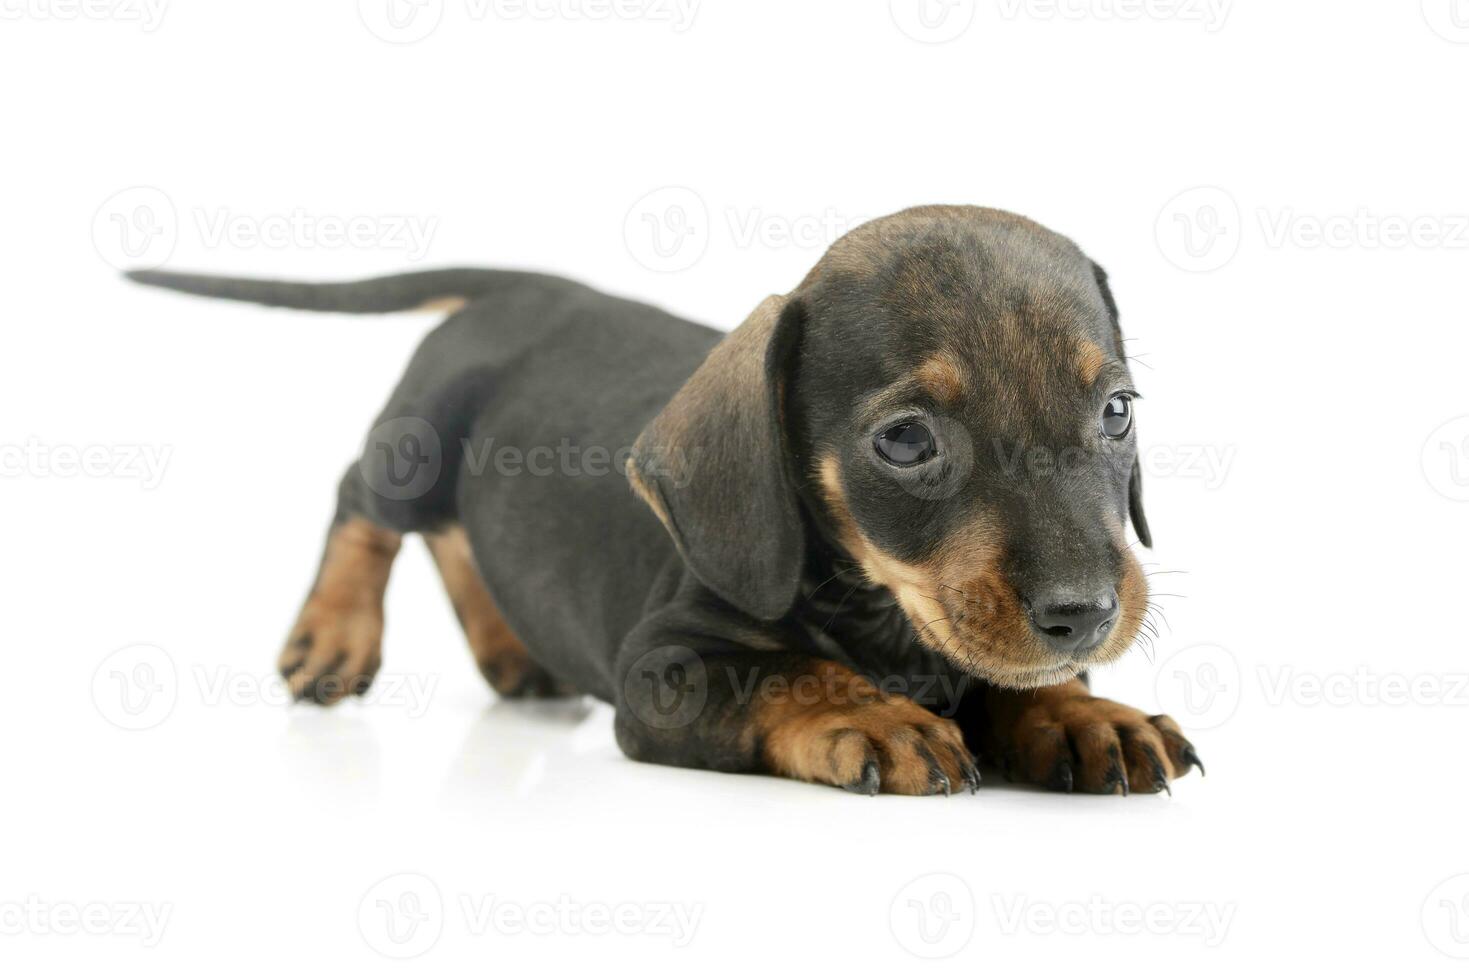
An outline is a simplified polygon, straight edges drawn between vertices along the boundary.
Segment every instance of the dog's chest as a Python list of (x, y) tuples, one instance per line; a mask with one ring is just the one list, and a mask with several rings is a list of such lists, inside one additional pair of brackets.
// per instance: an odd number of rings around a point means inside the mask
[(809, 634), (830, 653), (846, 661), (892, 693), (902, 693), (911, 698), (920, 696), (934, 708), (957, 699), (972, 681), (920, 642), (892, 591), (867, 582), (857, 568), (837, 567), (840, 560), (810, 563), (795, 612)]

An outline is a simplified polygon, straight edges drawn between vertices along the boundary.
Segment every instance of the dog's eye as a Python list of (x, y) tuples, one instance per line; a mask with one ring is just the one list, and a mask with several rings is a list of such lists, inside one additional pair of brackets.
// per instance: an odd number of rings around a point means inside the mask
[(1117, 394), (1108, 401), (1102, 412), (1101, 427), (1103, 435), (1110, 439), (1119, 439), (1125, 436), (1131, 428), (1132, 422), (1131, 406), (1132, 398), (1129, 394)]
[(933, 437), (928, 428), (919, 422), (904, 422), (887, 429), (876, 436), (875, 445), (880, 455), (889, 462), (898, 466), (912, 466), (932, 458), (936, 453)]

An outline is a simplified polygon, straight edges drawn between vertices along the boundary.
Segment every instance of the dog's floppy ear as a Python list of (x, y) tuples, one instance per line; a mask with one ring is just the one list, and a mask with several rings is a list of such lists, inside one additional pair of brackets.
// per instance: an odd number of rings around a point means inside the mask
[[(1152, 547), (1152, 537), (1143, 508), (1142, 473), (1139, 460), (1135, 460), (1131, 471), (1128, 494), (1129, 516), (1141, 544), (1148, 548)], [(1117, 354), (1121, 358), (1125, 353), (1117, 304), (1109, 287), (1107, 274), (1101, 266), (1093, 261), (1092, 266), (1095, 278), (1110, 317)]]
[(772, 295), (712, 350), (703, 363), (638, 437), (626, 470), (634, 488), (664, 524), (694, 575), (721, 598), (758, 619), (772, 620), (787, 612), (794, 600), (803, 566), (804, 535), (788, 465), (782, 413), (787, 370), (799, 338), (802, 316), (799, 302)]
[(1143, 509), (1142, 478), (1140, 460), (1135, 460), (1132, 468), (1129, 486), (1129, 516), (1140, 541), (1145, 547), (1152, 548), (1153, 543), (1149, 526)]

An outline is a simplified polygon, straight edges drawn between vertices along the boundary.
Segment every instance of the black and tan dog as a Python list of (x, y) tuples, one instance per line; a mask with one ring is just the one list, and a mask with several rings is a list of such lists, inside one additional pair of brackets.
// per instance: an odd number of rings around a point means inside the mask
[(632, 759), (725, 771), (773, 773), (873, 793), (932, 794), (979, 783), (972, 752), (993, 759), (1015, 780), (1098, 793), (1162, 790), (1199, 761), (1173, 721), (1088, 695), (1085, 668), (1117, 659), (1137, 637), (1149, 605), (1145, 577), (1124, 536), (1127, 518), (1147, 545), (1131, 404), (1134, 397), (1107, 277), (1070, 241), (1011, 213), (967, 207), (921, 207), (864, 225), (839, 240), (794, 291), (766, 299), (729, 335), (561, 279), (519, 272), (447, 270), (330, 286), (140, 272), (137, 281), (193, 293), (304, 309), (366, 313), (431, 308), (454, 311), (423, 343), (345, 480), (318, 576), (279, 662), (296, 696), (326, 704), (365, 691), (380, 663), (384, 589), (403, 534), (424, 534), (484, 675), (502, 695), (588, 693), (615, 705), (617, 742)]

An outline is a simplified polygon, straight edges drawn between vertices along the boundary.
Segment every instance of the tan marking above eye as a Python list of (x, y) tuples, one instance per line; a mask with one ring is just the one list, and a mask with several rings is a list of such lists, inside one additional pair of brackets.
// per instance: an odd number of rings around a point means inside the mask
[(942, 402), (954, 402), (961, 398), (967, 388), (967, 371), (962, 362), (947, 354), (938, 354), (925, 361), (914, 374), (919, 384), (928, 392)]
[(1087, 339), (1078, 340), (1077, 351), (1077, 367), (1082, 379), (1087, 386), (1094, 385), (1106, 363), (1106, 356), (1097, 344)]

